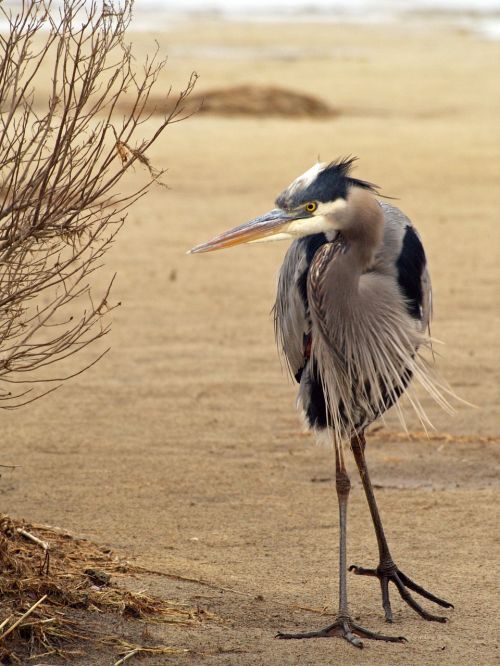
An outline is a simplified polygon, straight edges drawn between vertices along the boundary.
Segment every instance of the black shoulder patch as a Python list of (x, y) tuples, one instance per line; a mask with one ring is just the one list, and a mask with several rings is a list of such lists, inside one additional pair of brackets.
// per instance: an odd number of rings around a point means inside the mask
[(324, 233), (319, 233), (301, 238), (299, 242), (303, 244), (306, 256), (306, 267), (302, 274), (298, 277), (297, 284), (301, 297), (304, 303), (306, 312), (309, 312), (307, 293), (307, 280), (310, 266), (317, 250), (328, 241)]
[(398, 273), (398, 282), (407, 303), (407, 309), (410, 315), (417, 319), (421, 319), (421, 310), (423, 303), (422, 277), (426, 264), (426, 259), (424, 250), (421, 242), (415, 230), (409, 225), (407, 225), (405, 231), (401, 252), (396, 265)]

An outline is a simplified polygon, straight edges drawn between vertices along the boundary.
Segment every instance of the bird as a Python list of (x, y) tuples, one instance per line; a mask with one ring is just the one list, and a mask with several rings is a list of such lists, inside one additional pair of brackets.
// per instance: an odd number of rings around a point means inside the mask
[(274, 209), (190, 249), (192, 255), (242, 244), (282, 240), (291, 241), (279, 273), (276, 301), (273, 309), (276, 339), (287, 366), (298, 385), (297, 406), (307, 429), (319, 439), (330, 443), (335, 453), (335, 482), (339, 514), (339, 587), (338, 612), (333, 623), (319, 630), (296, 633), (278, 632), (277, 639), (300, 639), (338, 636), (361, 649), (364, 639), (404, 643), (405, 637), (380, 634), (360, 625), (349, 612), (347, 589), (347, 506), (351, 485), (344, 458), (351, 449), (361, 479), (377, 539), (379, 562), (375, 569), (352, 565), (348, 569), (357, 575), (378, 578), (386, 622), (394, 622), (388, 584), (393, 583), (402, 599), (426, 621), (446, 622), (448, 618), (429, 612), (413, 596), (418, 595), (444, 608), (453, 608), (453, 604), (424, 589), (401, 570), (392, 557), (373, 490), (365, 456), (366, 428), (394, 406), (404, 423), (404, 414), (399, 401), (404, 394), (424, 425), (431, 424), (413, 387), (418, 385), (442, 407), (451, 411), (448, 388), (434, 371), (425, 351), (431, 349), (432, 289), (427, 259), (419, 233), (408, 217), (394, 205), (382, 200), (379, 186), (352, 176), (356, 157), (349, 156), (330, 162), (318, 162), (297, 178), (276, 198)]

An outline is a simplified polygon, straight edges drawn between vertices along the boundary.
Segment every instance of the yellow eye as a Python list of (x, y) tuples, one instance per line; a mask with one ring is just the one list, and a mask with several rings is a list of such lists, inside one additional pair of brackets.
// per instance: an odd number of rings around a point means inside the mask
[(306, 211), (310, 213), (314, 212), (317, 208), (317, 203), (315, 202), (308, 202), (305, 206)]

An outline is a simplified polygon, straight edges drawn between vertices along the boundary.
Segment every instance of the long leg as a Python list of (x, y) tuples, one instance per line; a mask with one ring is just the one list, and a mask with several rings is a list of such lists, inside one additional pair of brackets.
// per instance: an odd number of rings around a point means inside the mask
[(351, 485), (350, 480), (345, 467), (342, 451), (338, 451), (339, 447), (335, 447), (336, 457), (336, 488), (339, 510), (339, 613), (339, 617), (348, 617), (347, 588), (347, 561), (346, 557), (347, 543), (347, 511), (348, 501)]
[(365, 441), (364, 434), (361, 434), (351, 440), (351, 446), (365, 492), (375, 530), (379, 553), (379, 564), (377, 569), (367, 569), (353, 565), (349, 569), (359, 575), (375, 576), (379, 578), (382, 594), (382, 603), (387, 621), (392, 622), (393, 618), (389, 595), (388, 585), (390, 581), (394, 583), (404, 601), (426, 620), (445, 622), (447, 618), (429, 613), (418, 604), (409, 593), (408, 589), (446, 608), (453, 608), (452, 604), (432, 594), (414, 582), (397, 568), (393, 560), (388, 546), (374, 494), (365, 459)]
[(348, 500), (351, 484), (346, 469), (342, 451), (335, 447), (336, 453), (336, 487), (339, 509), (339, 527), (340, 531), (339, 546), (339, 609), (337, 617), (334, 623), (319, 631), (296, 633), (278, 633), (277, 637), (283, 639), (296, 639), (337, 636), (345, 638), (348, 642), (357, 647), (362, 648), (363, 644), (359, 637), (370, 639), (394, 642), (402, 642), (406, 640), (404, 637), (386, 636), (371, 631), (353, 622), (349, 614), (347, 596), (347, 567), (346, 552), (347, 530), (347, 510)]

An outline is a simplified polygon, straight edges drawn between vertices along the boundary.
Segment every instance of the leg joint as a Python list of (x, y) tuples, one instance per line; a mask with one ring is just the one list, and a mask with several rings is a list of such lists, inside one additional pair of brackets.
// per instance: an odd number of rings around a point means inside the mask
[(343, 471), (338, 471), (336, 475), (336, 489), (338, 495), (348, 495), (351, 488), (351, 483), (349, 477), (344, 469)]
[(386, 575), (394, 573), (397, 569), (388, 551), (387, 553), (381, 554), (380, 562), (377, 568), (377, 572), (382, 575)]

